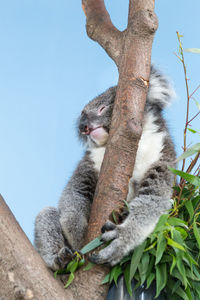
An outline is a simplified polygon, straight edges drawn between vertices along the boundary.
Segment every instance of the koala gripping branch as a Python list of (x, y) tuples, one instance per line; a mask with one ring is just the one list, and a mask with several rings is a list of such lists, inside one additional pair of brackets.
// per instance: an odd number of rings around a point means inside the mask
[[(143, 114), (148, 87), (151, 59), (151, 51), (154, 34), (157, 28), (158, 24), (154, 11), (154, 0), (130, 0), (129, 7), (128, 25), (126, 30), (122, 32), (115, 28), (105, 7), (103, 0), (82, 0), (82, 4), (87, 20), (86, 28), (89, 37), (98, 42), (115, 62), (118, 68), (119, 74), (119, 79), (112, 120), (112, 123), (105, 155), (98, 182), (92, 207), (86, 243), (93, 239), (100, 234), (100, 230), (102, 226), (108, 219), (113, 210), (118, 210), (123, 206), (123, 202), (126, 198), (128, 190), (128, 182), (132, 175), (139, 140), (142, 132)], [(107, 287), (100, 285), (101, 279), (104, 277), (107, 270), (103, 267), (98, 266), (88, 272), (79, 273), (71, 287), (77, 298), (84, 300), (88, 299), (101, 300), (106, 299)]]

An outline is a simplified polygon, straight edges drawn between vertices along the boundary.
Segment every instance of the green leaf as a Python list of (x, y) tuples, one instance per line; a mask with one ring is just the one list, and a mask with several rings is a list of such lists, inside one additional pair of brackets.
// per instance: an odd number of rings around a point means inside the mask
[(192, 175), (179, 170), (174, 169), (170, 167), (168, 167), (172, 173), (173, 173), (181, 177), (195, 186), (200, 187), (200, 178), (197, 176)]
[(173, 287), (172, 292), (173, 295), (175, 292), (181, 284), (181, 281), (176, 281), (176, 282)]
[(182, 277), (182, 281), (184, 284), (185, 288), (187, 288), (187, 281), (185, 268), (184, 264), (182, 260), (182, 256), (180, 252), (178, 252), (177, 259), (177, 266), (180, 273)]
[(149, 259), (150, 261), (149, 255), (148, 253), (144, 253), (138, 266), (138, 268), (140, 276), (140, 284), (142, 285), (146, 279), (147, 275), (147, 272), (149, 264)]
[(58, 270), (54, 272), (54, 278), (56, 279), (58, 272)]
[(194, 281), (200, 281), (200, 278), (196, 277), (194, 273), (188, 268), (186, 268), (186, 272), (187, 278), (189, 278), (193, 280)]
[(166, 264), (162, 264), (160, 265), (156, 265), (156, 294), (155, 298), (157, 298), (160, 294), (160, 293), (164, 288), (167, 282), (167, 269)]
[(155, 278), (156, 277), (155, 273), (150, 273), (150, 274), (147, 279), (147, 284), (146, 289), (148, 289)]
[(180, 232), (182, 239), (185, 240), (187, 238), (188, 234), (185, 229), (184, 229), (180, 227), (176, 227), (176, 230)]
[(159, 232), (163, 225), (165, 225), (165, 224), (167, 221), (169, 217), (169, 214), (165, 214), (161, 215), (161, 216), (157, 224), (156, 225), (156, 226), (154, 230), (154, 232)]
[(189, 52), (197, 54), (200, 54), (200, 48), (188, 48), (184, 49), (185, 52)]
[(127, 265), (127, 266), (124, 272), (125, 284), (128, 292), (131, 297), (132, 297), (132, 288), (131, 284), (130, 271), (130, 265)]
[(98, 237), (93, 240), (83, 247), (80, 252), (82, 253), (80, 254), (85, 254), (93, 250), (103, 244), (104, 242), (100, 240), (101, 236), (99, 237)]
[(199, 297), (195, 299), (200, 299), (200, 283), (196, 282), (192, 282), (193, 290), (195, 290), (195, 291), (198, 296)]
[(114, 221), (115, 224), (119, 224), (118, 223), (116, 215), (116, 213), (113, 209), (112, 213), (112, 217)]
[(69, 276), (68, 280), (65, 286), (63, 287), (66, 288), (71, 284), (74, 279), (75, 275), (74, 277), (74, 273), (71, 273)]
[(173, 271), (175, 266), (176, 266), (176, 261), (177, 263), (176, 258), (172, 253), (171, 255), (173, 259), (170, 269), (170, 273), (171, 275)]
[(83, 271), (87, 271), (91, 269), (95, 266), (95, 264), (91, 262), (89, 262), (83, 269)]
[(169, 222), (167, 223), (173, 226), (179, 226), (188, 228), (187, 227), (187, 222), (184, 222), (186, 221), (179, 219), (181, 218), (171, 217), (170, 217), (167, 222)]
[(165, 250), (167, 244), (166, 239), (163, 234), (164, 233), (160, 233), (158, 236), (157, 250), (156, 253), (156, 260), (155, 264), (158, 264), (160, 261)]
[(78, 263), (78, 267), (82, 267), (85, 263), (85, 259), (83, 257)]
[(117, 282), (118, 278), (122, 273), (123, 272), (121, 266), (119, 265), (116, 266), (118, 267), (114, 274), (114, 277), (113, 278), (116, 286), (117, 286)]
[(111, 283), (114, 277), (114, 275), (116, 271), (118, 266), (114, 266), (111, 270), (110, 274), (109, 283)]
[(110, 273), (108, 273), (104, 278), (101, 283), (102, 285), (108, 283), (109, 283), (110, 279)]
[(181, 281), (182, 285), (184, 285), (183, 278), (178, 269), (176, 268), (175, 267), (172, 273), (172, 276), (176, 278), (180, 281)]
[(71, 261), (74, 263), (70, 266), (69, 271), (72, 273), (74, 273), (78, 267), (78, 261)]
[(200, 110), (200, 103), (196, 100), (192, 98), (195, 102), (196, 105), (199, 110)]
[(197, 131), (190, 128), (188, 128), (186, 129), (193, 133), (197, 133)]
[(76, 260), (71, 260), (73, 261), (70, 261), (67, 265), (66, 271), (69, 272), (70, 272), (71, 267), (74, 265), (75, 261)]
[(174, 241), (170, 238), (167, 238), (168, 245), (172, 246), (174, 248), (181, 249), (179, 250), (185, 251), (184, 247), (178, 243)]
[(200, 248), (200, 234), (196, 224), (196, 221), (194, 221), (193, 224), (193, 230), (198, 246), (199, 250)]
[(191, 255), (188, 250), (184, 253), (184, 255), (188, 260), (190, 264), (191, 269), (193, 265), (198, 265), (198, 264)]
[(182, 155), (177, 158), (177, 161), (179, 161), (193, 155), (198, 152), (200, 151), (200, 143), (198, 143), (196, 144), (191, 147), (186, 150), (188, 151), (185, 151)]
[(189, 300), (193, 300), (194, 298), (191, 293), (191, 291), (189, 287), (189, 285), (186, 290), (186, 293), (189, 299)]
[(131, 281), (134, 276), (141, 258), (145, 247), (146, 246), (146, 242), (145, 240), (142, 244), (137, 247), (136, 247), (134, 251), (131, 259), (130, 270), (130, 279)]
[(176, 290), (176, 294), (178, 294), (181, 298), (185, 300), (189, 300), (188, 296), (187, 295), (181, 287), (180, 287)]
[(144, 252), (146, 252), (152, 249), (156, 246), (157, 242), (156, 240), (154, 243), (153, 243), (148, 247), (144, 249)]
[(189, 214), (191, 221), (194, 215), (194, 210), (191, 200), (189, 200), (185, 202), (185, 206)]

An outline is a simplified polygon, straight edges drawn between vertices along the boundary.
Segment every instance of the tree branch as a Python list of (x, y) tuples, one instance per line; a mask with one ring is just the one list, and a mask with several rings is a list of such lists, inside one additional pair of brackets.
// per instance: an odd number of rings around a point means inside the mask
[(86, 28), (88, 36), (92, 39), (96, 41), (104, 48), (107, 53), (116, 63), (118, 66), (120, 59), (120, 55), (122, 51), (122, 45), (123, 45), (121, 37), (121, 33), (112, 23), (109, 15), (105, 7), (103, 0), (82, 0), (82, 6), (86, 16)]
[(75, 300), (72, 293), (69, 290), (65, 291), (61, 282), (54, 279), (51, 271), (47, 269), (45, 264), (38, 253), (35, 250), (21, 228), (0, 194), (0, 270), (0, 299), (5, 299), (9, 300), (18, 299), (32, 299), (53, 300), (57, 299), (62, 300)]

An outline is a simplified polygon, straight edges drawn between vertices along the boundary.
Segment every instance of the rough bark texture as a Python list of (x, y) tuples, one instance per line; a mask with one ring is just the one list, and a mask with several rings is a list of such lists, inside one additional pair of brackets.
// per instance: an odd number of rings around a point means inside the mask
[[(83, 8), (87, 18), (87, 24), (86, 26), (89, 37), (98, 42), (115, 62), (118, 67), (119, 73), (119, 79), (113, 114), (111, 129), (105, 155), (98, 182), (93, 203), (86, 242), (88, 242), (100, 234), (100, 230), (102, 226), (107, 220), (114, 209), (117, 210), (122, 207), (126, 198), (128, 190), (128, 182), (132, 175), (138, 144), (142, 131), (143, 114), (148, 87), (151, 61), (151, 51), (154, 34), (157, 28), (157, 19), (154, 13), (154, 0), (130, 0), (129, 9), (128, 28), (123, 32), (118, 31), (113, 25), (105, 8), (103, 0), (82, 0)], [(76, 279), (71, 289), (76, 292), (77, 298), (99, 300), (106, 299), (108, 286), (100, 286), (100, 282), (108, 271), (105, 267), (98, 266), (88, 272), (77, 274)]]
[(62, 300), (75, 300), (72, 293), (63, 289), (63, 284), (53, 278), (53, 273), (47, 269), (43, 261), (30, 242), (19, 225), (12, 213), (0, 195), (0, 300), (13, 300), (17, 299), (22, 300), (30, 299), (39, 300), (53, 300), (57, 299)]
[[(82, 0), (83, 8), (87, 18), (87, 32), (90, 38), (98, 42), (115, 62), (119, 71), (119, 79), (110, 136), (105, 155), (93, 204), (86, 242), (90, 241), (98, 235), (102, 226), (109, 217), (111, 212), (123, 206), (123, 202), (126, 198), (128, 189), (128, 182), (131, 177), (138, 145), (142, 130), (143, 113), (145, 104), (150, 70), (151, 50), (154, 33), (157, 28), (157, 21), (154, 11), (154, 0), (130, 0), (127, 30), (121, 32), (114, 27), (106, 10), (103, 0)], [(36, 253), (11, 213), (1, 200), (0, 214), (1, 218), (0, 251), (1, 255), (0, 260), (1, 269), (0, 274), (0, 299), (10, 300), (15, 299), (52, 299), (101, 300), (106, 299), (108, 287), (99, 284), (107, 272), (106, 268), (97, 266), (89, 272), (78, 272), (72, 285), (65, 292), (60, 286), (45, 267), (39, 255)]]

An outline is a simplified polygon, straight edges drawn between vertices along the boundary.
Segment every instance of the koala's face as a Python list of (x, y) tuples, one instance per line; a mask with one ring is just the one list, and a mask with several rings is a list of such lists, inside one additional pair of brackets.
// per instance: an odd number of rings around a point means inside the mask
[(78, 121), (79, 136), (83, 142), (87, 143), (88, 142), (90, 146), (95, 147), (104, 146), (107, 142), (109, 132), (110, 128), (112, 114), (114, 101), (116, 92), (116, 87), (112, 87), (102, 94), (87, 104), (84, 108)]

